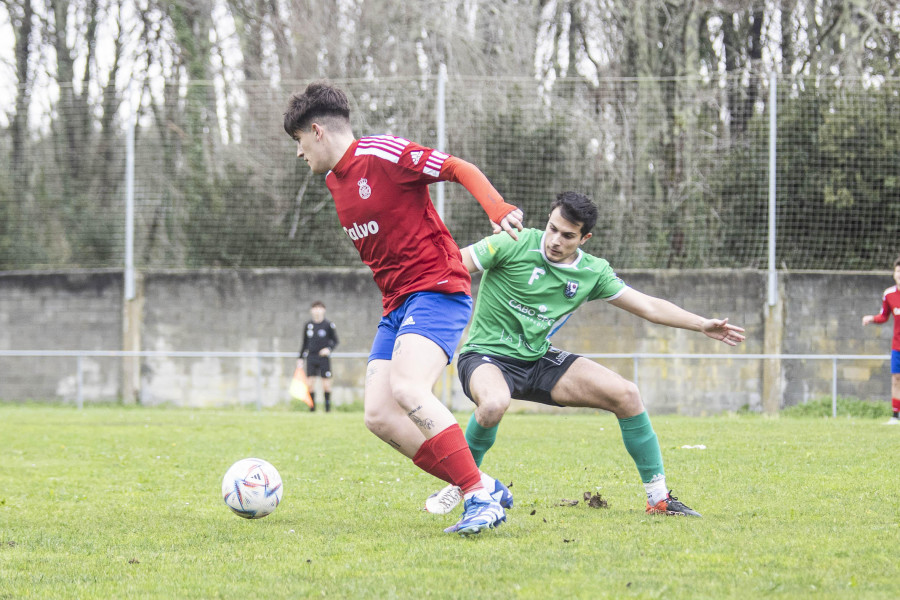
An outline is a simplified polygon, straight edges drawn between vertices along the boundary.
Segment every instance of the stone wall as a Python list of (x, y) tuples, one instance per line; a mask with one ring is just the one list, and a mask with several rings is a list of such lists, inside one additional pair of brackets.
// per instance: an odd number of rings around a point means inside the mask
[[(66, 350), (71, 349), (120, 350), (122, 346), (123, 277), (120, 271), (81, 271), (52, 273), (16, 273), (0, 274), (0, 350)], [(0, 357), (0, 400), (35, 401), (74, 400), (77, 386), (76, 357)], [(120, 390), (120, 358), (89, 358), (83, 360), (82, 368), (84, 393), (88, 399), (107, 401), (118, 397)]]
[[(83, 399), (87, 403), (133, 401), (148, 405), (217, 406), (258, 403), (268, 407), (289, 402), (287, 387), (311, 301), (325, 301), (329, 318), (337, 324), (341, 342), (333, 362), (335, 404), (361, 402), (367, 352), (381, 314), (380, 296), (367, 269), (268, 269), (250, 270), (154, 271), (140, 274), (137, 300), (124, 303), (121, 271), (0, 273), (0, 350), (120, 350), (290, 353), (284, 357), (84, 357), (81, 364)], [(891, 325), (861, 327), (861, 317), (879, 310), (882, 291), (892, 283), (889, 273), (779, 273), (781, 319), (772, 319), (766, 303), (766, 273), (756, 270), (620, 271), (630, 286), (707, 316), (726, 316), (747, 329), (747, 342), (734, 350), (697, 333), (653, 325), (600, 301), (583, 306), (553, 339), (556, 345), (578, 353), (672, 353), (736, 355), (765, 353), (766, 327), (780, 345), (779, 354), (844, 354), (886, 356), (890, 351)], [(741, 409), (764, 410), (767, 392), (775, 394), (774, 406), (791, 405), (831, 393), (831, 360), (702, 359), (644, 358), (636, 366), (632, 358), (603, 358), (600, 362), (630, 379), (636, 377), (647, 405), (655, 413), (708, 414)], [(74, 402), (77, 388), (77, 359), (70, 357), (0, 357), (0, 401)], [(890, 391), (889, 362), (875, 360), (838, 362), (838, 394), (887, 401)], [(455, 408), (469, 409), (451, 367), (435, 393)]]

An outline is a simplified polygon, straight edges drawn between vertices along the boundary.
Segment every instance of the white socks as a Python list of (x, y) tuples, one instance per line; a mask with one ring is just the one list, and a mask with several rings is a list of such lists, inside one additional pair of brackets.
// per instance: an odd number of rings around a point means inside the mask
[(662, 474), (658, 474), (652, 478), (650, 482), (644, 483), (648, 501), (651, 506), (655, 506), (659, 502), (665, 499), (668, 495), (668, 490), (666, 484), (665, 476)]
[(464, 499), (468, 500), (471, 496), (477, 495), (480, 499), (493, 501), (493, 498), (489, 495), (494, 488), (495, 479), (491, 477), (483, 472), (480, 472), (481, 482), (483, 486), (483, 490), (476, 490), (464, 495)]

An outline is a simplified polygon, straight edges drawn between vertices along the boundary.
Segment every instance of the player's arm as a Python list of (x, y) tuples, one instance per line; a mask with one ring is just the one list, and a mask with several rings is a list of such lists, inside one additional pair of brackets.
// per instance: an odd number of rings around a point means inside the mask
[(626, 288), (620, 296), (609, 303), (653, 323), (679, 328), (701, 332), (713, 339), (719, 340), (733, 347), (745, 339), (743, 328), (728, 323), (728, 319), (708, 319), (690, 312), (666, 300), (650, 296), (631, 288)]
[(309, 348), (309, 338), (307, 335), (307, 328), (308, 327), (304, 326), (303, 333), (303, 341), (299, 353), (298, 358), (298, 362), (302, 361), (308, 356)]
[(330, 322), (328, 329), (328, 334), (326, 337), (324, 347), (319, 352), (319, 356), (327, 357), (332, 353), (338, 342), (335, 325)]
[(480, 270), (474, 259), (473, 259), (471, 246), (468, 246), (461, 249), (462, 261), (464, 265), (467, 269), (470, 274), (480, 271)]
[(481, 171), (473, 164), (453, 156), (449, 156), (444, 162), (441, 171), (441, 179), (460, 183), (474, 196), (487, 214), (492, 224), (493, 232), (505, 231), (514, 239), (518, 239), (516, 232), (523, 230), (523, 212), (518, 208), (506, 202)]
[(862, 325), (865, 326), (872, 323), (879, 324), (885, 323), (888, 319), (891, 313), (891, 309), (886, 294), (883, 298), (883, 302), (881, 312), (875, 315), (865, 315), (862, 319)]

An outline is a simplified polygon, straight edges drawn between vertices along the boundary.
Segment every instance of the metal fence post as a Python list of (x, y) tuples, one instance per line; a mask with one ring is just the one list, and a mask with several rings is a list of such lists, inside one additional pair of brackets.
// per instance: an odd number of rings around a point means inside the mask
[(837, 415), (837, 358), (836, 356), (832, 358), (832, 416), (834, 419)]
[(263, 393), (262, 372), (261, 374), (262, 367), (261, 356), (257, 353), (255, 356), (257, 393), (256, 394), (256, 406), (257, 410), (262, 410), (263, 402), (262, 397)]
[(134, 222), (135, 218), (134, 195), (135, 143), (135, 124), (133, 120), (129, 120), (126, 131), (126, 158), (125, 229), (125, 270), (124, 293), (126, 302), (135, 299), (134, 247)]
[[(435, 148), (442, 152), (447, 152), (446, 143), (446, 110), (445, 99), (446, 91), (447, 69), (445, 63), (440, 63), (437, 81), (437, 99), (436, 118), (437, 140)], [(436, 189), (436, 209), (441, 219), (445, 221), (445, 187), (444, 182), (439, 182), (435, 185)]]
[(76, 385), (77, 389), (76, 394), (76, 405), (78, 409), (83, 409), (84, 396), (83, 387), (83, 363), (84, 357), (81, 355), (77, 355), (77, 364)]
[(639, 358), (636, 353), (633, 357), (633, 383), (639, 387), (638, 376), (638, 366)]
[(770, 307), (775, 306), (777, 299), (776, 241), (776, 169), (777, 125), (777, 79), (774, 71), (770, 74), (769, 107), (769, 167), (768, 240), (768, 303)]

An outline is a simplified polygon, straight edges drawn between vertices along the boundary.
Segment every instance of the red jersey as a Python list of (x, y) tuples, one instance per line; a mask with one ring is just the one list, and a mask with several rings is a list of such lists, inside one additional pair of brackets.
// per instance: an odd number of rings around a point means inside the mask
[(900, 351), (900, 292), (897, 285), (895, 285), (886, 289), (883, 294), (883, 300), (881, 312), (874, 316), (874, 323), (885, 323), (889, 318), (892, 313), (894, 317), (894, 329), (892, 343), (892, 350), (896, 350)]
[(471, 278), (462, 261), (460, 251), (433, 205), (427, 185), (452, 178), (440, 175), (444, 162), (454, 157), (395, 136), (382, 135), (362, 138), (354, 142), (335, 166), (326, 176), (326, 184), (332, 194), (341, 225), (356, 247), (364, 263), (370, 267), (383, 296), (383, 315), (387, 314), (400, 306), (408, 294), (421, 291), (432, 291), (444, 293), (471, 293)]

